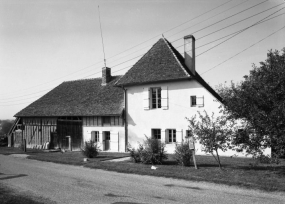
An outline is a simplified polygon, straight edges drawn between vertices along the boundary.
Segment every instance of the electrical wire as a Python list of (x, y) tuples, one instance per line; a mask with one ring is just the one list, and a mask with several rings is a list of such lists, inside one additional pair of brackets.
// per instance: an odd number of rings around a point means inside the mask
[[(212, 27), (212, 26), (224, 21), (235, 16), (244, 12), (255, 7), (268, 1), (269, 0), (266, 0), (262, 2), (248, 8), (241, 11), (230, 16), (223, 19), (212, 24), (202, 28), (196, 31), (191, 33), (193, 36), (193, 34), (203, 30), (207, 28)], [(173, 41), (172, 42), (172, 43), (177, 41), (181, 39), (180, 38), (178, 39), (177, 39)], [(275, 7), (279, 6), (280, 5), (285, 3), (282, 3), (276, 6)], [(272, 8), (274, 8), (273, 6)]]
[(205, 51), (204, 51), (196, 56), (197, 57), (198, 57), (203, 54), (209, 51), (222, 44), (236, 36), (242, 33), (252, 27), (258, 24), (269, 17), (280, 11), (285, 8), (285, 7), (284, 7), (280, 9), (267, 16), (261, 20), (246, 28), (238, 32), (232, 36), (223, 41), (216, 45), (210, 48)]
[(230, 8), (226, 10), (224, 10), (224, 11), (209, 17), (210, 18), (204, 19), (204, 20), (197, 23), (178, 32), (175, 33), (169, 36), (168, 37), (168, 38), (173, 37), (173, 36), (178, 34), (195, 26), (202, 23), (214, 18), (215, 17), (224, 13), (244, 3), (250, 0), (247, 0)]
[[(27, 94), (20, 96), (10, 98), (6, 98), (5, 100), (7, 99), (11, 99), (24, 97), (30, 95), (32, 95), (40, 92), (35, 92), (37, 93)], [(132, 60), (141, 56), (143, 55), (138, 55), (140, 56), (137, 56), (129, 60), (128, 60), (114, 66), (117, 66)], [(98, 72), (92, 74), (92, 75), (96, 74), (102, 72), (100, 71)], [(126, 69), (127, 68), (124, 68), (120, 70)], [(92, 76), (90, 75), (88, 75), (87, 77)], [(44, 91), (39, 91), (42, 92), (47, 90), (42, 90)], [(276, 6), (282, 5), (280, 4)], [(86, 67), (83, 69), (87, 68), (89, 67)], [(72, 73), (68, 75), (74, 74)], [(272, 9), (271, 7), (270, 9)], [(269, 10), (268, 8), (267, 10)], [(130, 65), (129, 67), (131, 67)], [(116, 70), (115, 72), (117, 72)], [(76, 73), (75, 71), (74, 73)], [(49, 90), (51, 90), (50, 88)]]
[(258, 41), (250, 46), (241, 51), (229, 58), (215, 66), (200, 74), (202, 75), (216, 68), (222, 64), (226, 62), (240, 54), (252, 47), (266, 39), (271, 36), (275, 34), (285, 28), (285, 26), (280, 29), (274, 32)]
[[(39, 86), (44, 85), (62, 78), (64, 78), (80, 71), (98, 64), (102, 62), (104, 60), (101, 60), (94, 64), (88, 66), (84, 68), (72, 73), (55, 79), (44, 83), (40, 84), (24, 89), (18, 90), (19, 91), (14, 91), (13, 94), (17, 92), (22, 92), (22, 91), (31, 89)], [(128, 51), (145, 43), (160, 36), (162, 34), (159, 34), (149, 39), (127, 49), (123, 51), (108, 58), (107, 58), (108, 60), (117, 56)], [(179, 25), (180, 26), (185, 24), (191, 21), (208, 13), (230, 2), (234, 0), (230, 0), (228, 1), (201, 14), (200, 15), (193, 18)], [(172, 28), (162, 33), (166, 33), (178, 27), (179, 26), (176, 26)], [(5, 94), (0, 94), (1, 95), (6, 95), (11, 93), (3, 93)]]
[[(234, 34), (236, 33), (240, 33), (240, 31), (243, 31), (258, 24), (265, 22), (272, 19), (280, 16), (285, 14), (285, 13), (280, 14), (269, 19), (265, 20), (265, 19), (274, 14), (278, 12), (283, 9), (284, 9), (284, 7), (266, 17), (265, 18), (250, 26), (246, 28), (245, 28), (233, 33)], [(36, 93), (24, 95), (11, 98), (5, 98), (8, 99), (12, 99), (24, 97), (28, 95), (31, 95), (39, 93), (40, 92), (36, 92)], [(119, 70), (112, 72), (114, 73), (119, 71), (125, 69), (132, 67), (134, 65), (130, 65), (132, 66), (125, 67)], [(94, 75), (101, 72), (101, 71), (94, 73), (85, 77), (86, 78), (90, 76)], [(233, 34), (229, 34), (229, 35), (222, 37), (223, 38), (228, 36)], [(134, 57), (136, 58), (142, 56), (141, 54), (140, 56)], [(217, 41), (221, 39), (221, 38), (218, 38), (220, 39), (214, 40)], [(134, 58), (131, 59), (131, 60), (127, 60), (129, 61), (133, 60)], [(211, 43), (214, 42), (214, 41), (209, 42)], [(205, 46), (203, 45), (199, 47)], [(52, 89), (47, 89), (50, 90)], [(43, 91), (39, 91), (42, 92), (43, 92)], [(27, 99), (22, 99), (25, 100)], [(207, 44), (209, 44), (208, 42)], [(125, 62), (127, 62), (126, 60)], [(45, 91), (47, 90), (43, 90)], [(33, 98), (35, 98), (34, 96)], [(5, 102), (7, 102), (6, 100)], [(11, 102), (10, 100), (9, 102)]]

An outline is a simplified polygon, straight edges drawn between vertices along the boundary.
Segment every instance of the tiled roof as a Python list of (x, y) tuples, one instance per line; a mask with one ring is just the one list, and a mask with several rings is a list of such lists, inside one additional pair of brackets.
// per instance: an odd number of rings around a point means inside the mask
[(166, 39), (161, 38), (129, 71), (115, 84), (121, 86), (129, 85), (146, 83), (151, 82), (163, 81), (181, 79), (189, 78), (190, 74), (185, 65), (184, 64), (184, 60), (180, 59), (180, 55)]
[(161, 38), (128, 72), (117, 81), (116, 86), (126, 86), (131, 85), (148, 83), (155, 82), (182, 79), (193, 79), (198, 81), (202, 85), (214, 96), (222, 103), (222, 99), (210, 85), (204, 81), (204, 80), (196, 71), (194, 76), (184, 63), (184, 57), (173, 47), (171, 43), (166, 40), (165, 38)]
[(124, 105), (124, 93), (123, 89), (114, 86), (114, 83), (122, 76), (114, 76), (110, 82), (105, 86), (101, 86), (102, 80), (101, 78), (81, 80), (71, 81), (64, 82), (49, 92), (45, 95), (28, 106), (16, 114), (15, 117), (26, 117), (30, 116), (34, 117), (47, 116), (91, 116), (114, 115), (118, 115), (122, 114), (123, 109)]

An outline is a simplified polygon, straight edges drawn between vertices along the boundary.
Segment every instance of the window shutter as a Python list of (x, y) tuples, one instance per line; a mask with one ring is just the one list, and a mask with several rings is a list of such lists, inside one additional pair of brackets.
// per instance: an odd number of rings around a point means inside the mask
[(161, 103), (162, 109), (166, 110), (167, 108), (168, 110), (168, 90), (167, 86), (163, 86), (162, 88), (161, 86)]
[(95, 131), (92, 131), (91, 134), (91, 141), (94, 142), (95, 142)]
[(197, 106), (200, 107), (204, 107), (204, 96), (197, 96)]
[(176, 142), (178, 143), (182, 143), (182, 130), (178, 131), (180, 130), (176, 130)]
[(167, 131), (162, 129), (161, 132), (161, 142), (166, 143), (167, 143), (166, 134)]
[(114, 131), (111, 131), (110, 134), (110, 150), (115, 151), (119, 151), (119, 133)]
[(150, 97), (148, 96), (150, 96), (149, 92), (149, 88), (144, 88), (143, 91), (143, 106), (144, 110), (149, 110), (150, 108)]

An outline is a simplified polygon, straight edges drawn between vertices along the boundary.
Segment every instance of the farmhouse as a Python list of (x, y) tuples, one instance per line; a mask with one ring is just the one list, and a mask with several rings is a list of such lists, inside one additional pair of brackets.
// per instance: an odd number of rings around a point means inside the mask
[[(98, 143), (102, 150), (124, 152), (129, 144), (134, 147), (143, 142), (146, 136), (158, 139), (166, 143), (166, 149), (168, 153), (174, 153), (175, 145), (183, 142), (189, 133), (186, 117), (190, 117), (200, 111), (205, 110), (209, 113), (218, 114), (222, 99), (203, 79), (196, 71), (195, 62), (195, 39), (193, 35), (184, 36), (184, 57), (164, 38), (159, 39), (145, 55), (123, 76), (111, 76), (111, 68), (103, 67), (102, 72), (102, 78), (80, 80), (64, 82), (54, 89), (15, 115), (17, 119), (15, 125), (10, 132), (14, 132), (15, 138), (26, 139), (29, 148), (50, 142), (50, 148), (68, 148), (69, 140), (73, 150), (79, 149), (86, 141), (92, 140)], [(197, 154), (203, 154), (201, 145), (197, 144), (196, 148)], [(230, 152), (221, 153), (221, 155), (232, 155), (236, 152)]]
[[(71, 146), (72, 150), (78, 150), (83, 145), (83, 141), (92, 139), (100, 144), (103, 150), (124, 151), (124, 142), (118, 142), (124, 139), (124, 93), (122, 89), (114, 86), (115, 82), (119, 79), (120, 76), (111, 76), (109, 68), (103, 68), (102, 73), (103, 77), (101, 78), (80, 80), (64, 82), (33, 103), (16, 114), (17, 119), (17, 123), (14, 128), (20, 130), (21, 135), (15, 137), (16, 142), (19, 137), (26, 140), (28, 148), (34, 148), (49, 142), (51, 148), (62, 148), (67, 149), (69, 146), (69, 136), (71, 139)], [(17, 130), (15, 134), (19, 133)]]

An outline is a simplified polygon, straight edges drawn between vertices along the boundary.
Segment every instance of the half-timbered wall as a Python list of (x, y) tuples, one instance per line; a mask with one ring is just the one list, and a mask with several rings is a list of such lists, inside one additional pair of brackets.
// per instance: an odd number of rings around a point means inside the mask
[(23, 132), (23, 139), (26, 139), (27, 145), (28, 148), (32, 148), (36, 145), (42, 145), (46, 142), (50, 142), (51, 133), (56, 132), (56, 128), (57, 118), (22, 118)]
[(110, 123), (106, 124), (104, 122), (103, 117), (99, 116), (96, 116), (92, 117), (83, 117), (83, 126), (92, 127), (96, 126), (100, 127), (105, 126), (122, 126), (124, 125), (123, 118), (118, 116), (104, 116), (110, 118)]

